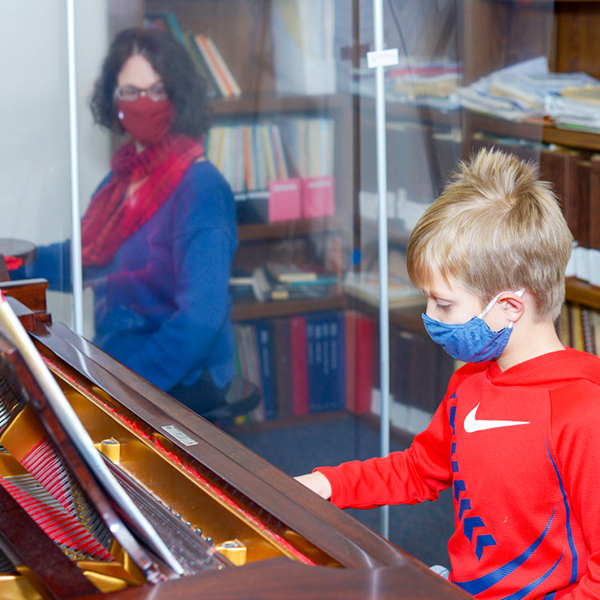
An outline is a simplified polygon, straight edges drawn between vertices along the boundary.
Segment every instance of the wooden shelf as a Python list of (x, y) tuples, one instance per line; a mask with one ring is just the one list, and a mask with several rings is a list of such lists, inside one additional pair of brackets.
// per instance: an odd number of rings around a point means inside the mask
[(242, 116), (250, 118), (254, 115), (258, 115), (262, 118), (270, 113), (310, 112), (315, 113), (350, 108), (350, 96), (345, 94), (333, 94), (322, 96), (291, 96), (257, 95), (243, 96), (239, 98), (234, 98), (213, 100), (212, 106), (216, 120), (222, 116)]
[(568, 278), (566, 284), (566, 299), (567, 301), (579, 303), (591, 308), (598, 310), (600, 310), (600, 287), (594, 286), (584, 281), (574, 278)]
[[(391, 120), (412, 121), (423, 123), (451, 126), (459, 126), (461, 123), (461, 115), (460, 111), (443, 111), (429, 107), (416, 106), (387, 101), (386, 104), (386, 117)], [(367, 97), (360, 97), (360, 108), (361, 112), (372, 114), (374, 119), (375, 109), (375, 100)]]
[(342, 294), (334, 294), (323, 298), (281, 301), (271, 301), (262, 303), (251, 300), (245, 301), (241, 300), (237, 300), (234, 304), (232, 311), (232, 321), (240, 321), (278, 317), (283, 317), (298, 314), (329, 310), (344, 310), (347, 306), (346, 296)]
[(544, 126), (542, 140), (547, 143), (552, 143), (582, 149), (596, 151), (600, 151), (600, 135), (588, 132), (584, 132), (558, 129), (552, 126)]
[(305, 236), (313, 234), (320, 234), (331, 232), (349, 233), (350, 229), (350, 225), (344, 223), (344, 219), (338, 216), (321, 218), (254, 224), (242, 224), (238, 225), (238, 237), (241, 242), (258, 241), (270, 239), (283, 239), (292, 237)]
[(600, 151), (600, 135), (592, 133), (559, 129), (554, 126), (523, 122), (514, 122), (476, 114), (468, 112), (468, 123), (472, 132), (481, 131), (498, 135), (556, 144), (585, 150)]

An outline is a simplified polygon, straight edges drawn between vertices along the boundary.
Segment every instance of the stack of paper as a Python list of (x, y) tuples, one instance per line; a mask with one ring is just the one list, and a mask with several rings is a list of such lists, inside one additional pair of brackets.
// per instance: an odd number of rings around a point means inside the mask
[(337, 90), (335, 59), (335, 9), (334, 0), (273, 0), (271, 12), (271, 25), (273, 37), (273, 49), (277, 91), (282, 94), (315, 95), (334, 94)]
[[(385, 92), (387, 101), (411, 105), (431, 107), (443, 111), (450, 111), (460, 108), (460, 103), (457, 93), (462, 78), (462, 67), (461, 63), (443, 59), (426, 60), (413, 57), (404, 57), (398, 66), (387, 69), (385, 75)], [(357, 91), (363, 96), (375, 97), (375, 84), (372, 69), (359, 69), (355, 73)]]
[(600, 133), (600, 82), (579, 86), (569, 86), (564, 88), (557, 94), (549, 94), (546, 99), (546, 109), (549, 115), (553, 117), (557, 127)]
[(516, 121), (533, 118), (541, 118), (548, 113), (555, 118), (559, 116), (562, 109), (558, 107), (549, 112), (550, 99), (559, 97), (564, 88), (579, 88), (600, 83), (592, 77), (584, 73), (550, 73), (548, 67), (547, 58), (542, 56), (502, 69), (480, 79), (471, 85), (459, 90), (461, 104), (472, 111)]

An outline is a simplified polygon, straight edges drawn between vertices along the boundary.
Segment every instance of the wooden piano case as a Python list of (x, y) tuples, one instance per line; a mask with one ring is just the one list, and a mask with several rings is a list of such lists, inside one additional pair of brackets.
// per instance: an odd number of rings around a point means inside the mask
[[(464, 593), (368, 528), (308, 490), (227, 435), (123, 366), (60, 323), (52, 324), (45, 307), (45, 281), (37, 280), (26, 283), (0, 285), (37, 348), (92, 440), (123, 483), (141, 491), (134, 500), (151, 519), (167, 522), (175, 529), (156, 528), (177, 555), (179, 546), (172, 541), (179, 536), (198, 536), (225, 557), (211, 570), (187, 573), (152, 585), (142, 581), (103, 585), (93, 578), (94, 588), (62, 586), (61, 567), (48, 568), (38, 547), (46, 544), (29, 541), (30, 550), (21, 549), (18, 535), (11, 540), (11, 527), (0, 527), (3, 545), (14, 548), (24, 564), (19, 573), (35, 573), (36, 588), (27, 585), (23, 596), (15, 592), (14, 577), (10, 593), (3, 591), (3, 576), (0, 576), (0, 598), (79, 598), (127, 599), (208, 598), (232, 599), (339, 598), (466, 598)], [(5, 521), (5, 511), (14, 510), (10, 498), (0, 497), (1, 521)], [(48, 577), (57, 581), (44, 585)]]

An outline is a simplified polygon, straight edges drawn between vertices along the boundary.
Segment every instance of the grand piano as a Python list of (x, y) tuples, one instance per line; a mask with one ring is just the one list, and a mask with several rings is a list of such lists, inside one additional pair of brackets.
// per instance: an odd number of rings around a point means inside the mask
[[(304, 599), (467, 598), (463, 591), (431, 572), (427, 567), (339, 509), (324, 501), (220, 430), (184, 407), (60, 323), (52, 323), (46, 307), (44, 279), (0, 283), (3, 301), (24, 329), (37, 363), (33, 364), (0, 317), (0, 384), (2, 391), (0, 426), (0, 599), (81, 598), (112, 600), (153, 600), (198, 598), (241, 599)], [(58, 394), (69, 406), (63, 423), (49, 397)], [(80, 448), (76, 442), (80, 424), (90, 444)]]

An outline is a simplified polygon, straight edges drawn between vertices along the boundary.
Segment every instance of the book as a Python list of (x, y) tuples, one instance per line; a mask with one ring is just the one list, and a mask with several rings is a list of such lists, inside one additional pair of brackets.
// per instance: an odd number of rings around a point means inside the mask
[(331, 175), (317, 177), (305, 178), (301, 179), (302, 199), (302, 216), (307, 219), (331, 216), (335, 215), (335, 203), (334, 180)]
[(572, 347), (577, 350), (585, 351), (584, 337), (582, 323), (582, 310), (581, 305), (573, 302), (569, 304), (569, 317), (570, 335)]
[(198, 46), (193, 33), (186, 33), (183, 37), (183, 42), (197, 70), (206, 82), (207, 88), (207, 97), (216, 99), (224, 97), (209, 67), (203, 54)]
[(323, 298), (336, 292), (337, 286), (332, 284), (321, 284), (314, 282), (307, 283), (285, 284), (278, 284), (273, 287), (269, 295), (270, 300), (277, 301), (293, 300), (314, 299)]
[(309, 282), (316, 281), (318, 277), (317, 272), (306, 266), (300, 266), (290, 263), (285, 264), (268, 261), (265, 264), (266, 271), (270, 278), (276, 282), (285, 283), (300, 282), (304, 283)]
[(316, 178), (332, 176), (334, 172), (335, 122), (331, 117), (302, 117), (290, 116), (280, 118), (281, 136), (286, 149), (289, 154), (291, 164), (296, 175), (302, 178)]
[(252, 273), (248, 272), (238, 272), (232, 272), (229, 281), (229, 291), (232, 296), (237, 297), (254, 296), (254, 291), (253, 286), (254, 282)]
[(578, 160), (575, 166), (576, 173), (574, 194), (577, 199), (577, 223), (576, 221), (574, 236), (579, 245), (586, 248), (590, 248), (590, 229), (592, 225), (590, 218), (591, 193), (592, 195), (591, 183), (592, 165), (590, 160)]
[(302, 218), (301, 188), (300, 179), (296, 178), (291, 178), (283, 180), (274, 180), (269, 182), (268, 217), (269, 222), (296, 220)]
[(241, 91), (212, 39), (202, 34), (194, 34), (193, 39), (205, 63), (223, 98), (238, 97), (241, 95)]
[(258, 321), (254, 323), (257, 339), (263, 400), (264, 417), (266, 421), (277, 417), (276, 400), (276, 391), (275, 387), (276, 383), (275, 368), (275, 352), (273, 334), (273, 323), (270, 321)]
[(357, 352), (357, 317), (361, 314), (356, 311), (347, 311), (345, 314), (345, 351), (346, 373), (346, 401), (345, 408), (350, 412), (356, 412), (356, 368), (357, 364), (356, 360)]
[(592, 328), (593, 342), (596, 356), (600, 356), (600, 312), (596, 310), (590, 310), (590, 319)]
[(561, 205), (565, 219), (573, 235), (577, 236), (577, 223), (576, 200), (572, 193), (572, 187), (575, 181), (571, 181), (575, 176), (574, 168), (576, 156), (571, 152), (565, 149), (556, 148), (558, 149), (545, 149), (541, 151), (540, 156), (539, 180), (551, 182), (554, 191)]
[(256, 333), (256, 329), (252, 323), (239, 323), (234, 325), (234, 335), (238, 351), (243, 378), (251, 382), (260, 390), (261, 396), (261, 401), (258, 407), (250, 413), (250, 420), (254, 422), (259, 422), (264, 421), (265, 417), (264, 396), (260, 362), (258, 342)]
[(296, 178), (290, 178), (286, 155), (283, 149), (279, 128), (275, 123), (238, 123), (231, 125), (215, 125), (208, 131), (205, 144), (208, 158), (220, 170), (232, 189), (236, 202), (237, 220), (241, 223), (257, 223), (296, 219), (301, 217), (301, 198), (300, 181)]
[(222, 55), (215, 44), (212, 38), (205, 36), (206, 43), (212, 59), (215, 61), (218, 71), (224, 80), (229, 93), (227, 97), (241, 97), (241, 90), (237, 82)]
[(275, 342), (275, 379), (277, 415), (281, 418), (289, 417), (293, 415), (292, 395), (293, 388), (292, 383), (292, 371), (293, 369), (291, 351), (291, 330), (289, 318), (279, 318), (273, 320), (273, 334)]
[(588, 235), (589, 247), (595, 250), (600, 250), (600, 159), (600, 155), (592, 155), (590, 162), (589, 205), (588, 223), (589, 231)]
[(581, 317), (583, 341), (585, 351), (595, 355), (597, 355), (596, 341), (594, 333), (594, 329), (593, 316), (592, 317), (593, 310), (583, 307), (581, 308)]
[(306, 347), (308, 383), (308, 413), (314, 413), (335, 410), (345, 409), (345, 385), (344, 364), (345, 346), (343, 341), (344, 327), (342, 313), (334, 312), (308, 314), (305, 318), (306, 326)]
[(294, 415), (303, 415), (308, 414), (308, 382), (307, 359), (306, 321), (303, 316), (292, 316), (290, 320), (291, 357), (292, 367), (292, 406)]
[(354, 365), (346, 365), (346, 369), (353, 369), (354, 373), (354, 385), (355, 389), (354, 410), (357, 414), (361, 414), (370, 412), (371, 400), (374, 377), (374, 345), (376, 340), (375, 331), (375, 322), (368, 316), (360, 313), (356, 313), (355, 326), (356, 331), (355, 336), (356, 344)]
[(337, 77), (335, 59), (335, 0), (275, 0), (270, 3), (271, 10), (270, 17), (276, 87), (278, 94), (311, 95), (322, 95), (335, 93), (337, 88)]
[(144, 19), (146, 27), (155, 28), (170, 35), (173, 39), (182, 44), (183, 44), (183, 34), (176, 17), (174, 13), (169, 11), (146, 12)]
[(263, 266), (259, 266), (253, 271), (252, 278), (252, 286), (256, 300), (260, 302), (264, 302), (271, 299), (271, 295), (272, 287), (267, 277), (265, 270)]

